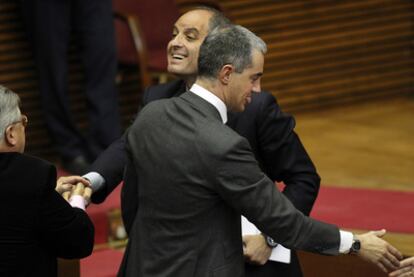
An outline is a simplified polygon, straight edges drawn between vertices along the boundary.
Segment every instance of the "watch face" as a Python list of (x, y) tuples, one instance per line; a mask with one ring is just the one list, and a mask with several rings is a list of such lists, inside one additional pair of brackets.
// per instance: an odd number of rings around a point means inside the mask
[(267, 236), (266, 239), (268, 246), (272, 247), (273, 248), (277, 246), (278, 244), (278, 243), (274, 241), (271, 237)]
[(361, 244), (359, 240), (354, 240), (351, 247), (350, 252), (353, 253), (358, 253), (361, 247)]
[(355, 240), (353, 244), (353, 248), (357, 251), (359, 251), (361, 247), (361, 244), (359, 240)]

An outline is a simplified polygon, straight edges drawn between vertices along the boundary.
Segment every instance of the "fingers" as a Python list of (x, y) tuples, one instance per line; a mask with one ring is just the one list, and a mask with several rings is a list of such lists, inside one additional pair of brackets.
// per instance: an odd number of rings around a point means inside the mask
[[(399, 268), (399, 262), (398, 260), (394, 260), (395, 258), (389, 254), (385, 252), (384, 256), (379, 259), (379, 263), (384, 267), (380, 267), (383, 271), (384, 269), (387, 274), (387, 272), (395, 270)], [(391, 256), (392, 258), (389, 257)]]
[(399, 260), (403, 258), (400, 252), (390, 244), (381, 238), (379, 238), (385, 234), (385, 230), (381, 230), (379, 231), (372, 231), (368, 233), (363, 234), (357, 237), (361, 239), (361, 250), (359, 254), (362, 258), (367, 260), (377, 265), (382, 271), (387, 272), (395, 270), (399, 268), (400, 264)]
[(67, 191), (71, 191), (72, 187), (72, 185), (70, 184), (60, 184), (62, 185), (58, 185), (56, 188), (56, 191), (60, 194), (61, 194)]
[(84, 177), (73, 175), (75, 176), (63, 176), (58, 179), (58, 182), (67, 183), (73, 184), (73, 185), (80, 182), (86, 185), (89, 183), (87, 179), (83, 178)]
[(92, 189), (89, 187), (85, 187), (83, 196), (85, 200), (87, 205), (90, 203), (90, 199), (92, 194)]
[(70, 198), (71, 192), (69, 191), (65, 191), (62, 195), (63, 198), (67, 201), (69, 201), (69, 196)]
[(80, 182), (75, 185), (77, 186), (75, 186), (72, 194), (75, 195), (83, 195), (84, 191), (84, 187), (85, 187), (83, 183)]
[(252, 235), (244, 236), (243, 239), (245, 246), (243, 250), (244, 251), (245, 261), (246, 261), (252, 264), (262, 265), (266, 263), (268, 260), (272, 252), (272, 249), (267, 245), (263, 235), (259, 234), (255, 235)]
[(60, 187), (64, 186), (68, 186), (75, 185), (79, 183), (81, 183), (85, 186), (90, 186), (90, 181), (80, 176), (63, 176), (58, 179), (57, 182), (56, 190), (58, 191)]
[(390, 277), (405, 277), (414, 276), (414, 257), (409, 257), (411, 258), (406, 258), (406, 259), (400, 262), (400, 267), (399, 269), (394, 271), (389, 274)]
[(414, 268), (414, 257), (411, 257), (406, 259), (402, 261), (401, 260), (400, 266), (402, 267), (409, 266), (413, 266)]
[(397, 266), (401, 266), (401, 263), (399, 261), (403, 259), (403, 255), (402, 254), (399, 250), (392, 246), (393, 245), (388, 244), (387, 247), (388, 252), (394, 257), (398, 260), (399, 265)]
[(386, 234), (386, 230), (384, 229), (382, 229), (380, 230), (368, 232), (375, 235), (376, 236), (381, 238), (382, 237)]
[(247, 244), (249, 241), (251, 237), (251, 235), (243, 235), (242, 238), (243, 243)]
[(392, 277), (405, 277), (414, 276), (414, 271), (412, 267), (405, 267), (400, 269), (399, 269), (390, 273), (389, 276)]
[(388, 252), (385, 255), (385, 259), (390, 262), (391, 265), (395, 267), (396, 270), (399, 266), (400, 268), (400, 262), (398, 258), (399, 257), (394, 256), (392, 253)]
[(385, 248), (379, 260), (383, 267), (380, 267), (383, 271), (385, 267), (386, 272), (392, 271), (398, 269), (400, 266), (400, 260), (402, 256), (400, 252), (392, 246), (389, 244), (385, 242)]
[(384, 273), (388, 273), (388, 271), (386, 267), (380, 262), (377, 262), (376, 264)]

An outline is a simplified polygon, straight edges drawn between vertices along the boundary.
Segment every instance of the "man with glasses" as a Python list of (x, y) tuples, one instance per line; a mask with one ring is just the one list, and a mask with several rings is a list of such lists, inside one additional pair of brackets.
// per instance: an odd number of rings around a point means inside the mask
[[(85, 190), (82, 184), (77, 185), (69, 204), (55, 191), (56, 181), (56, 169), (51, 163), (23, 154), (25, 146), (25, 131), (28, 121), (28, 117), (22, 114), (19, 107), (20, 101), (18, 95), (4, 87), (0, 85), (0, 185), (1, 189), (0, 200), (0, 276), (57, 276), (57, 257), (68, 258), (81, 258), (90, 255), (93, 249), (94, 235), (94, 226), (85, 211)], [(60, 181), (57, 188), (62, 194), (65, 190)], [(82, 180), (75, 178), (71, 180), (79, 182)]]

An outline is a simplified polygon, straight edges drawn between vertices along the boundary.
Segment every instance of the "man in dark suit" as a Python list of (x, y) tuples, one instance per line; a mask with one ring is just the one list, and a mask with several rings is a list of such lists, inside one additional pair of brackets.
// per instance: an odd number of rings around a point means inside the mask
[(198, 61), (198, 77), (190, 90), (179, 97), (156, 101), (147, 105), (127, 133), (127, 150), (130, 157), (126, 171), (122, 206), (131, 213), (124, 222), (129, 227), (129, 240), (118, 276), (244, 276), (243, 255), (240, 227), (240, 213), (245, 216), (267, 234), (288, 247), (331, 255), (350, 252), (370, 261), (393, 269), (398, 266), (401, 253), (377, 236), (382, 233), (370, 233), (359, 235), (341, 231), (335, 226), (314, 220), (303, 215), (276, 188), (273, 183), (260, 169), (247, 140), (223, 124), (227, 122), (227, 109), (234, 112), (242, 112), (251, 100), (252, 94), (260, 91), (260, 79), (262, 75), (266, 45), (260, 38), (241, 26), (230, 26), (213, 30), (201, 45)]
[[(312, 162), (305, 150), (298, 136), (294, 131), (295, 121), (293, 117), (282, 112), (274, 98), (268, 91), (252, 95), (251, 103), (246, 107), (245, 111), (238, 113), (229, 112), (227, 125), (248, 140), (261, 169), (274, 181), (283, 181), (286, 185), (283, 193), (302, 214), (309, 215), (319, 190), (320, 179)], [(216, 27), (231, 23), (223, 15), (215, 10), (204, 8), (199, 8), (183, 14), (177, 21), (173, 29), (173, 38), (167, 47), (168, 55), (168, 71), (181, 79), (164, 84), (149, 87), (144, 93), (142, 101), (143, 106), (154, 100), (179, 96), (187, 90), (194, 83), (197, 73), (197, 60), (199, 48), (207, 33)], [(246, 275), (253, 277), (279, 275), (289, 277), (298, 277), (302, 276), (300, 265), (295, 252), (292, 251), (290, 264), (268, 261), (273, 246), (267, 244), (264, 236), (260, 235), (243, 237), (246, 262)], [(92, 199), (96, 204), (102, 202), (121, 181), (126, 161), (125, 152), (125, 136), (114, 143), (96, 160), (92, 166), (93, 173), (87, 175), (95, 189)]]
[[(23, 154), (25, 143), (25, 129), (28, 118), (20, 113), (18, 95), (0, 85), (0, 184), (1, 188), (0, 201), (0, 276), (57, 276), (57, 257), (68, 258), (82, 258), (91, 254), (94, 241), (94, 227), (84, 210), (85, 204), (83, 187), (79, 186), (74, 192), (69, 204), (55, 191), (56, 181), (56, 169), (51, 163)], [(58, 188), (63, 192), (65, 188), (59, 184)], [(74, 177), (73, 181), (81, 181)]]

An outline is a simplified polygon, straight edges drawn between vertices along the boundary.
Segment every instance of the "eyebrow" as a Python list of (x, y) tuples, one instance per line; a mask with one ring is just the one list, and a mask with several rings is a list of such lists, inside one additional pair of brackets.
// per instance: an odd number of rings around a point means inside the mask
[(193, 27), (194, 28), (185, 28), (184, 31), (186, 33), (192, 33), (199, 34), (199, 30)]
[(263, 76), (263, 72), (261, 72), (251, 75), (251, 78), (254, 78)]

